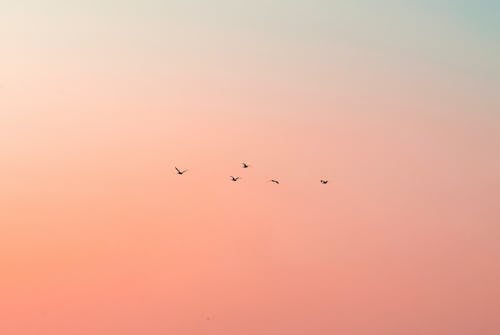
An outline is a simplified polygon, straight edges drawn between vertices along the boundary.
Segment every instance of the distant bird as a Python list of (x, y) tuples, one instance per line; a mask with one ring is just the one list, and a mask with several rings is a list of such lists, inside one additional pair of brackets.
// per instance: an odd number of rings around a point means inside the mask
[(268, 181), (272, 182), (276, 184), (280, 184), (278, 180), (272, 179)]
[(238, 177), (230, 176), (231, 180), (234, 182), (238, 181), (240, 178), (241, 177)]
[(328, 182), (328, 180), (321, 180), (319, 181), (323, 184), (327, 184)]
[(249, 166), (247, 163), (243, 162), (242, 165), (243, 168), (248, 168)]
[(179, 170), (176, 166), (175, 169), (177, 172), (177, 174), (181, 175), (188, 171), (189, 170), (181, 170), (183, 171)]

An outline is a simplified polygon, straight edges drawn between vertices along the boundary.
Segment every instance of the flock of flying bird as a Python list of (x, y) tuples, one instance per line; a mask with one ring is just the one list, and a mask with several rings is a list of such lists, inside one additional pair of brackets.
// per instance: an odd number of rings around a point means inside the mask
[[(187, 169), (185, 170), (180, 170), (179, 168), (175, 167), (175, 169), (178, 175), (182, 175), (188, 171)], [(242, 178), (238, 176), (230, 176), (230, 180), (234, 181), (232, 182), (237, 182), (237, 181)], [(276, 184), (280, 184), (280, 182), (279, 181), (275, 179), (272, 179), (268, 181)], [(242, 164), (242, 168), (246, 168), (245, 169), (250, 167), (251, 166), (244, 162)], [(327, 184), (328, 182), (328, 180), (322, 179), (320, 179), (321, 184)]]

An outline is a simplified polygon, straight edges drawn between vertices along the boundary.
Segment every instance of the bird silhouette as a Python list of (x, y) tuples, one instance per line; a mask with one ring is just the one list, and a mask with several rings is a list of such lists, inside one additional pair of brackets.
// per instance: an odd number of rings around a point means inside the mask
[(234, 182), (238, 181), (240, 178), (241, 177), (238, 177), (230, 176), (231, 180)]
[(323, 180), (323, 179), (319, 181), (323, 184), (327, 184), (328, 182), (328, 180)]
[(242, 165), (243, 168), (248, 168), (249, 166), (247, 163), (243, 162)]
[(272, 182), (276, 184), (280, 184), (278, 180), (272, 179), (268, 181)]
[(183, 171), (179, 170), (176, 166), (175, 169), (177, 172), (177, 174), (181, 175), (188, 171), (189, 170), (181, 170)]

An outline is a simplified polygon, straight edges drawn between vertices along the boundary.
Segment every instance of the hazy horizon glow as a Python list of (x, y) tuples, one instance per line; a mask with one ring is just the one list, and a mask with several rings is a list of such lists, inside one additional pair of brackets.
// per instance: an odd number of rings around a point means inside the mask
[[(284, 0), (256, 1), (42, 1), (0, 1), (0, 335), (167, 334), (241, 334), (460, 335), (500, 333), (500, 227), (500, 33), (499, 6), (491, 1), (365, 1), (361, 2)], [(190, 170), (183, 177), (175, 174), (174, 165)], [(243, 177), (237, 184), (229, 180), (230, 174)], [(253, 166), (243, 171), (240, 165), (243, 160)], [(266, 182), (273, 177), (281, 181), (280, 186)], [(331, 180), (326, 186), (319, 183), (321, 177)]]

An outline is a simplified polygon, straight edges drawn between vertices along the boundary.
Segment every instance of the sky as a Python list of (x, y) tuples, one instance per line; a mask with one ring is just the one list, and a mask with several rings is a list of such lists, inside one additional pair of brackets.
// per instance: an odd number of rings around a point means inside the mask
[[(1, 335), (159, 334), (227, 334), (492, 335), (500, 333), (500, 227), (500, 6), (498, 1), (397, 1), (277, 0), (231, 1), (0, 0), (0, 311)], [(174, 166), (190, 170), (182, 176), (175, 175)], [(237, 183), (230, 182), (229, 175), (242, 176)], [(281, 181), (280, 186), (267, 182), (273, 177)], [(252, 166), (242, 170), (243, 160)]]

